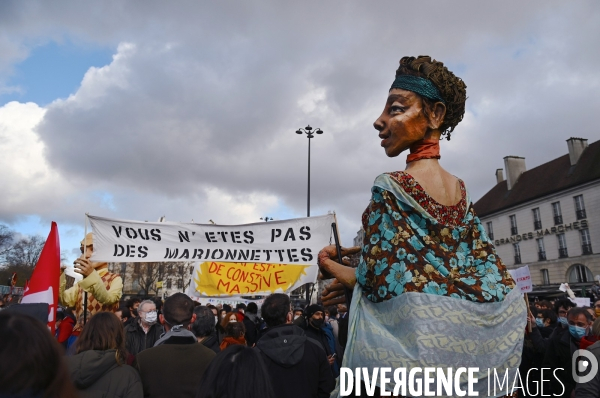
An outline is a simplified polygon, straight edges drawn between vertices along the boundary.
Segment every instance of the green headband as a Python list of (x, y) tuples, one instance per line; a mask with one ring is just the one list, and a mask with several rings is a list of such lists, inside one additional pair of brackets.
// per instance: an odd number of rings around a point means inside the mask
[(444, 100), (435, 86), (430, 80), (420, 77), (409, 75), (398, 75), (395, 79), (390, 89), (390, 90), (396, 88), (411, 91), (431, 100), (438, 101), (445, 104), (445, 100)]

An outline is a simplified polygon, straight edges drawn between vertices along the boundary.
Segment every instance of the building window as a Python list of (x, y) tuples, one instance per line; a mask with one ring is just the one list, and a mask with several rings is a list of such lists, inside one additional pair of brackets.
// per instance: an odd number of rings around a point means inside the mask
[(593, 281), (593, 276), (590, 270), (585, 266), (581, 264), (574, 264), (569, 268), (568, 273), (568, 279), (569, 283), (576, 283), (589, 282)]
[(134, 266), (134, 273), (140, 273), (140, 265), (139, 263), (135, 263)]
[(542, 279), (542, 283), (543, 285), (547, 285), (550, 284), (549, 272), (548, 269), (541, 269)]
[(513, 243), (514, 255), (515, 264), (521, 264), (521, 256), (519, 243)]
[(182, 289), (183, 287), (183, 281), (180, 279), (178, 279), (177, 282), (177, 287), (178, 289)]
[(559, 234), (557, 235), (559, 246), (559, 258), (564, 258), (568, 257), (568, 253), (567, 248), (566, 241), (564, 233), (563, 234)]
[(546, 255), (544, 243), (543, 238), (540, 238), (536, 239), (538, 250), (538, 257), (539, 261), (543, 261), (546, 260)]
[(518, 235), (518, 233), (516, 217), (515, 215), (511, 215), (510, 217), (509, 215), (511, 227), (511, 235)]
[(588, 229), (583, 229), (581, 230), (580, 230), (582, 246), (582, 254), (584, 255), (593, 254), (591, 245), (591, 241)]
[(534, 228), (535, 230), (539, 230), (542, 229), (542, 225), (541, 220), (539, 208), (535, 208), (532, 210), (533, 214), (534, 224)]
[(563, 223), (562, 215), (561, 211), (560, 202), (555, 202), (551, 204), (553, 209), (554, 223), (555, 225), (559, 225)]
[(575, 206), (576, 212), (576, 216), (577, 220), (585, 219), (586, 217), (586, 212), (583, 199), (583, 195), (579, 195), (574, 197)]
[(493, 231), (493, 227), (492, 222), (487, 222), (487, 230), (489, 239), (492, 240), (494, 239)]
[(178, 268), (178, 272), (181, 276), (182, 275), (184, 271), (184, 267), (183, 266), (179, 266)]
[(171, 289), (172, 287), (172, 283), (171, 279), (167, 279), (167, 285), (166, 283), (167, 289)]

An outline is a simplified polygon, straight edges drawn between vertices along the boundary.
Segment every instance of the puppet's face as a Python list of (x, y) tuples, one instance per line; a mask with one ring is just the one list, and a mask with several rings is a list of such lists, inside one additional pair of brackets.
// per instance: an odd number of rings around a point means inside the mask
[[(93, 244), (89, 244), (91, 245), (86, 246), (85, 252), (82, 253), (82, 257), (89, 260), (93, 253)], [(90, 262), (94, 269), (98, 269), (107, 266), (107, 262)]]
[(375, 129), (379, 131), (379, 136), (382, 140), (381, 145), (384, 149), (388, 157), (395, 157), (415, 143), (423, 139), (428, 129), (429, 122), (423, 111), (423, 102), (420, 96), (410, 91), (399, 89), (391, 89), (383, 112), (374, 124)]

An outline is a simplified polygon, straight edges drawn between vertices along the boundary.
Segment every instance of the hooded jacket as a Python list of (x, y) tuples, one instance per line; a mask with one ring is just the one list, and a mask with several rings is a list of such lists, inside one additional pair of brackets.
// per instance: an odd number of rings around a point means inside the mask
[(71, 379), (76, 387), (80, 392), (82, 397), (91, 397), (89, 398), (102, 397), (110, 398), (117, 397), (143, 397), (143, 392), (140, 377), (133, 367), (126, 365), (119, 365), (116, 360), (116, 350), (109, 350), (103, 351), (89, 350), (66, 358)]
[(277, 397), (295, 398), (316, 397), (327, 397), (336, 385), (325, 352), (319, 343), (307, 337), (302, 329), (292, 324), (288, 324), (269, 328), (263, 336), (257, 341), (257, 347), (261, 352), (270, 376), (273, 388)]

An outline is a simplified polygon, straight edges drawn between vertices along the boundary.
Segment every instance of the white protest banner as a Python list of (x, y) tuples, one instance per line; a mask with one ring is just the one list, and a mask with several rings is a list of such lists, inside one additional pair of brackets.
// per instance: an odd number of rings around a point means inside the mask
[(269, 294), (275, 292), (288, 292), (304, 284), (316, 282), (318, 272), (317, 255), (322, 248), (330, 244), (331, 225), (334, 221), (333, 215), (230, 226), (187, 223), (159, 222), (154, 223), (111, 219), (88, 215), (94, 234), (94, 251), (91, 261), (122, 262), (170, 262), (191, 261), (198, 262), (194, 271), (190, 290), (195, 291), (198, 297), (209, 297)]
[(574, 298), (569, 299), (578, 307), (589, 307), (590, 305), (590, 298), (588, 297), (578, 297)]
[(516, 269), (508, 270), (520, 289), (521, 293), (525, 293), (532, 292), (532, 282), (530, 272), (528, 265), (524, 266)]

